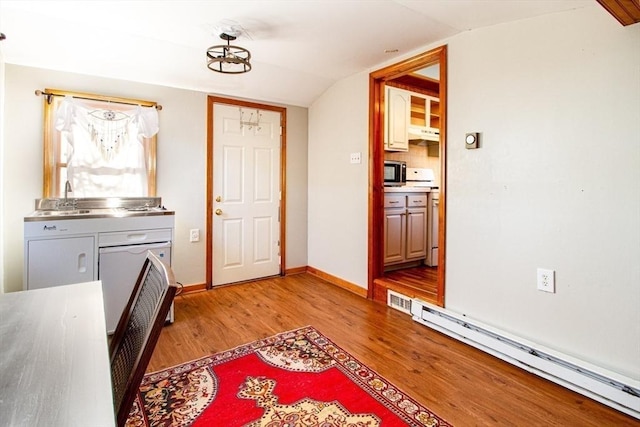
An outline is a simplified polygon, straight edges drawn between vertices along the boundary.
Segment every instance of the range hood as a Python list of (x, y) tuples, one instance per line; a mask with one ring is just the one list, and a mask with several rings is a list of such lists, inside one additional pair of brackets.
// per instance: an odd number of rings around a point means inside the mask
[(438, 128), (425, 127), (419, 126), (409, 126), (408, 131), (409, 136), (408, 138), (410, 143), (418, 145), (426, 145), (430, 142), (439, 142), (440, 137), (440, 133)]

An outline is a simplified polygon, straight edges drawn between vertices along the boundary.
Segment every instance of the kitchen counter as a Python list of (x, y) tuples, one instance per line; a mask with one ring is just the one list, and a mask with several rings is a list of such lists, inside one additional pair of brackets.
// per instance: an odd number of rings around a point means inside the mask
[(36, 210), (24, 217), (24, 222), (37, 221), (45, 221), (75, 219), (136, 217), (137, 216), (155, 216), (174, 215), (175, 211), (169, 211), (161, 206), (161, 197), (140, 197), (136, 198), (120, 197), (111, 198), (75, 198), (69, 199), (53, 198), (36, 200)]
[(395, 186), (391, 187), (384, 187), (384, 192), (387, 193), (428, 193), (434, 191), (438, 191), (438, 187), (424, 187), (402, 186)]
[(135, 217), (146, 216), (154, 216), (175, 215), (175, 212), (158, 207), (144, 208), (145, 209), (109, 208), (83, 209), (69, 210), (38, 210), (31, 213), (24, 217), (24, 222), (39, 221), (66, 220), (74, 219), (109, 218)]

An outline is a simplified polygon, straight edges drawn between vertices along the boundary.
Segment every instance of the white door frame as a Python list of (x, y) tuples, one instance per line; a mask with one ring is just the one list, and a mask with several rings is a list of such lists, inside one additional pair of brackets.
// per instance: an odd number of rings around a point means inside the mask
[(213, 156), (214, 142), (214, 104), (222, 104), (264, 110), (280, 112), (282, 131), (280, 153), (280, 189), (281, 193), (280, 208), (280, 276), (285, 274), (286, 247), (285, 243), (286, 217), (286, 178), (285, 174), (286, 166), (286, 108), (247, 101), (213, 96), (208, 96), (207, 103), (207, 158), (206, 187), (207, 191), (206, 200), (206, 288), (210, 290), (213, 286), (213, 217), (213, 181), (214, 161)]

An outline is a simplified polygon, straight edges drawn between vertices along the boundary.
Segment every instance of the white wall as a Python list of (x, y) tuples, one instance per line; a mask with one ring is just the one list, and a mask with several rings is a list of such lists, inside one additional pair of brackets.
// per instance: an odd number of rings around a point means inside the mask
[[(205, 283), (205, 240), (192, 244), (188, 240), (189, 229), (198, 228), (204, 233), (206, 221), (205, 215), (206, 187), (206, 124), (207, 94), (193, 91), (32, 68), (6, 64), (6, 108), (3, 126), (5, 138), (4, 168), (2, 192), (6, 204), (2, 210), (5, 290), (10, 291), (22, 290), (23, 246), (23, 217), (34, 209), (34, 199), (42, 196), (42, 165), (43, 115), (42, 98), (34, 95), (36, 89), (52, 88), (156, 101), (164, 107), (160, 112), (160, 131), (158, 135), (157, 174), (157, 193), (167, 208), (176, 211), (176, 235), (172, 261), (177, 280), (186, 285)], [(287, 110), (288, 128), (287, 149), (287, 175), (297, 182), (288, 187), (288, 205), (287, 218), (290, 222), (287, 232), (287, 268), (306, 266), (306, 186), (301, 186), (298, 182), (306, 182), (306, 170), (301, 170), (299, 164), (306, 164), (307, 130), (307, 108), (285, 106)]]
[(307, 168), (308, 156), (308, 108), (287, 106), (287, 122), (286, 173), (287, 189), (286, 212), (286, 268), (307, 267), (307, 216), (308, 202), (307, 198), (308, 178)]
[[(4, 122), (5, 87), (4, 83), (5, 79), (5, 65), (3, 51), (0, 46), (0, 123)], [(0, 294), (4, 293), (4, 246), (5, 234), (3, 231), (0, 235)], [(3, 188), (4, 184), (4, 165), (4, 126), (0, 126), (0, 188)], [(4, 209), (4, 191), (0, 195), (0, 214)], [(0, 230), (4, 230), (4, 220), (3, 215), (0, 215)]]
[[(640, 144), (640, 26), (623, 27), (594, 1), (593, 7), (467, 32), (447, 40), (449, 56), (448, 157), (446, 307), (511, 333), (640, 380)], [(367, 135), (368, 73), (362, 73), (337, 83), (310, 107), (309, 188), (309, 265), (366, 287), (366, 167), (354, 168), (348, 165), (347, 152), (365, 149)], [(536, 290), (536, 267), (556, 269), (557, 293), (551, 295)], [(464, 133), (482, 131), (482, 149), (466, 150), (463, 143)]]
[[(573, 355), (640, 379), (640, 26), (623, 27), (597, 4), (592, 8), (465, 33), (449, 43), (449, 160), (447, 220), (447, 307)], [(556, 269), (557, 294), (536, 291), (536, 267)], [(463, 146), (464, 132), (482, 131), (482, 149), (466, 150)]]
[[(367, 283), (368, 152), (368, 81), (365, 74), (360, 74), (339, 82), (333, 86), (314, 103), (309, 111), (309, 171), (308, 265), (365, 288)], [(362, 164), (350, 164), (350, 155), (353, 151), (362, 153)]]

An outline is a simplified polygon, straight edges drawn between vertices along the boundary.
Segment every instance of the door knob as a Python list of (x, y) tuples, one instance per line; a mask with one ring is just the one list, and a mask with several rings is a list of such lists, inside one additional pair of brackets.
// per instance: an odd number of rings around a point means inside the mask
[(216, 215), (220, 215), (222, 214), (222, 210), (220, 209), (216, 209), (215, 212)]

